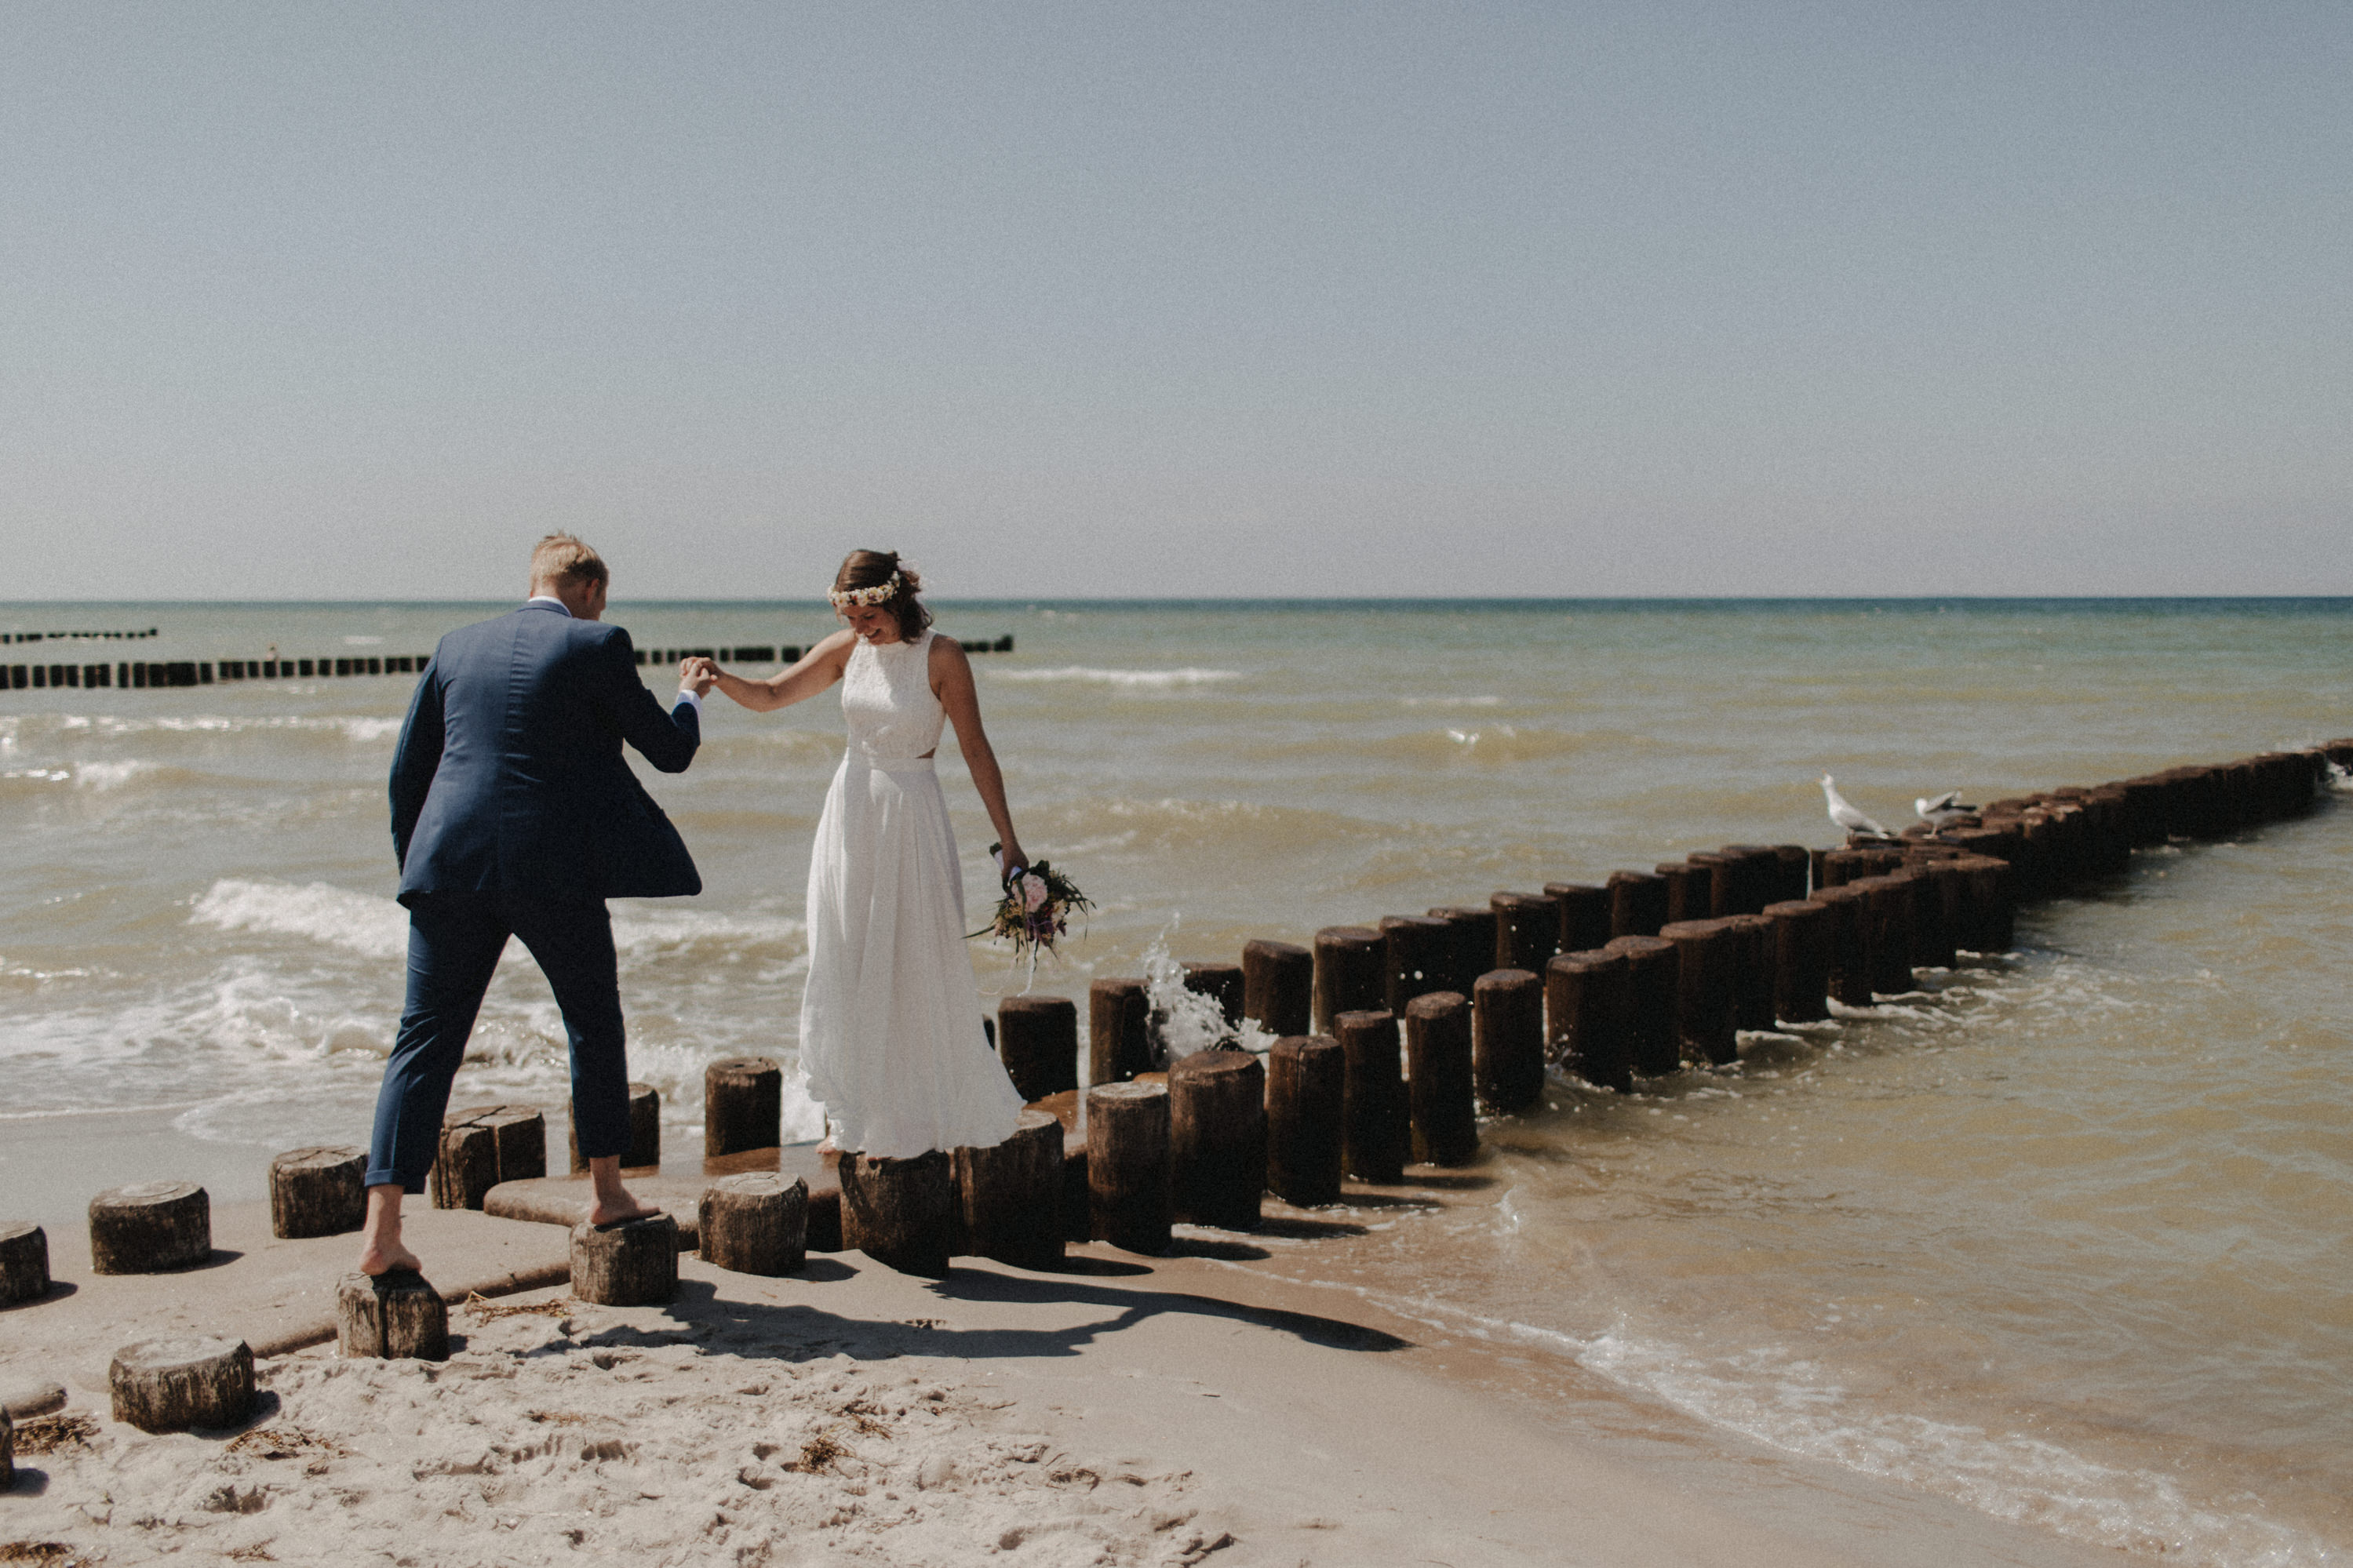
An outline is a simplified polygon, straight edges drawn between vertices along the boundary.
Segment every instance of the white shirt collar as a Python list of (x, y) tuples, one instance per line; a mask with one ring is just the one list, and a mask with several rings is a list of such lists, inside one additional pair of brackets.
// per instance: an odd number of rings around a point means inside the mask
[(526, 605), (543, 605), (551, 606), (570, 618), (574, 618), (568, 607), (557, 597), (551, 595), (533, 595), (525, 601)]

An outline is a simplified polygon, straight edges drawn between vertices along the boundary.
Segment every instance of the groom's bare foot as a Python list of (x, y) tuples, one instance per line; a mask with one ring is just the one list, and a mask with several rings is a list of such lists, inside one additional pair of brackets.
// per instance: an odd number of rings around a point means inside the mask
[(657, 1206), (646, 1205), (624, 1190), (612, 1198), (598, 1196), (592, 1201), (587, 1220), (593, 1226), (602, 1227), (653, 1216), (665, 1212)]
[(387, 1241), (370, 1240), (364, 1247), (360, 1267), (361, 1272), (371, 1277), (380, 1276), (396, 1269), (406, 1269), (421, 1273), (421, 1261), (396, 1237)]

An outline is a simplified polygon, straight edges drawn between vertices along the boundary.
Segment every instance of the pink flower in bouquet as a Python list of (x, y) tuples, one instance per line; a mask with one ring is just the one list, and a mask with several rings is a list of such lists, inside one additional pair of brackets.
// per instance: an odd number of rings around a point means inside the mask
[(1050, 890), (1044, 879), (1032, 873), (1026, 873), (1020, 878), (1023, 906), (1026, 910), (1035, 912), (1047, 901)]

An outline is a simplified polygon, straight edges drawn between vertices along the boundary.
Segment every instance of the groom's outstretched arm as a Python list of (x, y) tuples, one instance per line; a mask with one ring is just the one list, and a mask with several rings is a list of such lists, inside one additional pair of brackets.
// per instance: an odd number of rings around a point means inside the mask
[(604, 677), (612, 714), (624, 740), (639, 751), (659, 772), (676, 773), (688, 770), (700, 743), (699, 710), (694, 702), (681, 699), (667, 710), (638, 677), (633, 647), (626, 631), (617, 627), (602, 644)]

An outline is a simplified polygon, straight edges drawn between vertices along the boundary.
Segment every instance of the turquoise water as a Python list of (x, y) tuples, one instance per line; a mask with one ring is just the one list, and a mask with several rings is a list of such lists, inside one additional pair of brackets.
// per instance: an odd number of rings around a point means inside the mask
[[(1359, 1289), (1436, 1322), (1521, 1346), (1538, 1399), (1549, 1376), (1602, 1378), (1661, 1411), (2083, 1538), (2197, 1563), (2331, 1563), (2351, 1549), (2352, 1098), (2353, 817), (2334, 805), (2233, 843), (2145, 851), (2127, 878), (2033, 912), (2015, 951), (1926, 977), (1921, 994), (1800, 1035), (1748, 1037), (1741, 1066), (1624, 1100), (1557, 1081), (1543, 1111), (1488, 1123), (1490, 1199), (1276, 1255), (1266, 1267)], [(944, 631), (1018, 641), (975, 663), (1025, 843), (1074, 872), (1101, 908), (1038, 986), (1081, 995), (1094, 974), (1134, 973), (1155, 942), (1180, 958), (1230, 958), (1242, 942), (1655, 862), (1728, 842), (1829, 842), (1818, 775), (1894, 826), (1916, 795), (2080, 784), (2353, 733), (2353, 603), (2327, 602), (944, 605)], [(65, 1217), (132, 1155), (111, 1131), (136, 1122), (139, 1157), (200, 1170), (221, 1199), (259, 1196), (268, 1153), (303, 1142), (359, 1142), (398, 1005), (400, 942), (382, 784), (409, 682), (390, 677), (170, 689), (0, 693), (0, 1179), (29, 1217)], [(647, 776), (705, 869), (704, 897), (617, 908), (636, 1072), (663, 1090), (671, 1148), (693, 1146), (702, 1063), (750, 1050), (792, 1059), (807, 837), (840, 744), (831, 698), (765, 718), (712, 703), (703, 753), (684, 778)], [(158, 625), (152, 644), (0, 649), (13, 660), (427, 652), (438, 634), (499, 605), (0, 606), (0, 629)], [(561, 1104), (561, 1032), (536, 972), (511, 960), (495, 985), (460, 1093)], [(830, 625), (818, 605), (617, 605), (610, 614), (647, 647), (808, 642)], [(952, 759), (943, 761), (975, 904), (987, 895), (986, 823)], [(977, 950), (984, 992), (1020, 987), (1004, 955)], [(71, 1129), (93, 1150), (87, 1172), (47, 1158)]]

